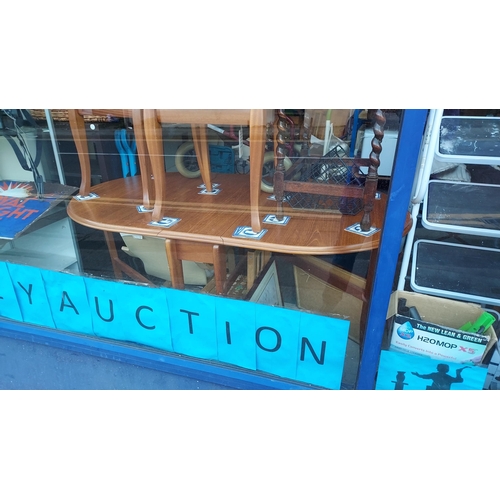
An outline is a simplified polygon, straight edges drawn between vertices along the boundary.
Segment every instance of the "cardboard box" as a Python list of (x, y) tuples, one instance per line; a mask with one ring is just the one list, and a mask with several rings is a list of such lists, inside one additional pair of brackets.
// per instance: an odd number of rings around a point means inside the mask
[(297, 305), (300, 309), (319, 314), (331, 315), (337, 317), (342, 317), (350, 321), (349, 338), (357, 343), (360, 343), (360, 326), (363, 303), (363, 296), (366, 284), (366, 280), (318, 258), (310, 256), (296, 256), (293, 261), (296, 287)]
[[(305, 109), (305, 120), (310, 120), (310, 133), (319, 139), (324, 140), (325, 138), (325, 128), (327, 109), (317, 110)], [(333, 109), (330, 118), (332, 128), (335, 136), (340, 137), (343, 133), (346, 125), (350, 117), (353, 113), (353, 110), (347, 109)]]
[[(497, 338), (494, 330), (491, 326), (482, 336), (459, 330), (461, 326), (468, 322), (474, 322), (484, 311), (479, 305), (457, 301), (410, 292), (397, 291), (391, 295), (387, 317), (392, 323), (390, 330), (391, 337), (390, 344), (390, 350), (398, 351), (458, 363), (469, 363), (478, 364), (483, 360), (487, 352), (495, 345)], [(406, 307), (415, 306), (421, 317), (421, 321), (397, 313), (398, 302), (399, 298), (406, 298)]]

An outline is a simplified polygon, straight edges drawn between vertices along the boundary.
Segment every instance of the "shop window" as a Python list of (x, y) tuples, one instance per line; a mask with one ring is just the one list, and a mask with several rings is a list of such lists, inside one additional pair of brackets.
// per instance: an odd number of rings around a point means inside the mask
[[(360, 136), (353, 126), (353, 110), (53, 110), (30, 110), (36, 124), (24, 122), (12, 128), (10, 113), (2, 115), (16, 142), (25, 140), (29, 151), (31, 135), (39, 134), (45, 153), (37, 167), (23, 171), (8, 142), (0, 138), (0, 189), (1, 215), (0, 264), (3, 304), (0, 315), (13, 320), (148, 347), (231, 368), (277, 377), (309, 387), (338, 389), (355, 387), (371, 279), (384, 216), (390, 172), (380, 179), (368, 154), (359, 150), (357, 160), (350, 155), (350, 142)], [(375, 158), (383, 135), (384, 115), (381, 111), (363, 115)], [(391, 113), (392, 127), (397, 130), (398, 111)], [(37, 185), (33, 174), (38, 172), (44, 183)]]

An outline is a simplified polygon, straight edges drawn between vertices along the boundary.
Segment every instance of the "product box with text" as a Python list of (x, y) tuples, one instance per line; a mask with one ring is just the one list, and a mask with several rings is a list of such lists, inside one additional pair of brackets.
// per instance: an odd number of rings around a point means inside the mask
[[(447, 360), (451, 362), (462, 363), (480, 364), (486, 354), (495, 344), (497, 340), (494, 329), (490, 326), (483, 334), (476, 334), (460, 330), (462, 326), (469, 322), (473, 322), (479, 318), (484, 311), (479, 305), (409, 292), (397, 291), (391, 297), (387, 318), (392, 322), (390, 334), (390, 350), (425, 356), (435, 359)], [(398, 313), (398, 304), (401, 299), (405, 299), (405, 308), (416, 308), (420, 319), (403, 314)]]

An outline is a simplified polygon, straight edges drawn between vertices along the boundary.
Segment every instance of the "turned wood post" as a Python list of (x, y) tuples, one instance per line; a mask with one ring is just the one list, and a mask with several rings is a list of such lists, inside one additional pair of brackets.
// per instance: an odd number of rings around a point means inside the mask
[(368, 231), (371, 227), (371, 213), (373, 209), (373, 205), (377, 188), (378, 176), (378, 168), (380, 165), (380, 154), (382, 150), (382, 142), (384, 135), (384, 129), (386, 121), (385, 115), (383, 111), (379, 109), (373, 112), (374, 126), (373, 124), (374, 137), (371, 142), (372, 150), (369, 157), (370, 163), (367, 176), (365, 180), (364, 194), (363, 198), (364, 212), (360, 225), (362, 231)]
[(289, 136), (289, 125), (283, 110), (279, 110), (278, 113), (277, 132), (276, 141), (276, 166), (274, 176), (274, 194), (277, 204), (277, 216), (278, 220), (283, 220), (284, 177), (285, 171), (284, 161), (286, 154), (286, 146)]

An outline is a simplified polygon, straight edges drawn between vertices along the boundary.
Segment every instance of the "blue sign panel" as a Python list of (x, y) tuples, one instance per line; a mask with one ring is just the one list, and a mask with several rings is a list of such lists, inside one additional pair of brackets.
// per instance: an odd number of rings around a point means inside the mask
[(256, 354), (255, 331), (255, 303), (251, 302), (244, 302), (232, 299), (228, 299), (216, 297), (216, 319), (218, 354), (218, 359), (220, 361), (253, 370), (257, 370)]
[(0, 316), (2, 316), (17, 321), (23, 321), (22, 315), (14, 288), (8, 271), (7, 264), (3, 262), (0, 262)]
[(58, 329), (140, 344), (205, 360), (213, 360), (331, 389), (340, 388), (349, 328), (348, 321), (281, 308), (192, 292), (82, 277), (24, 266), (0, 263), (0, 316)]
[(347, 344), (349, 323), (343, 320), (308, 314), (302, 314), (300, 320), (300, 329), (301, 335), (299, 339), (297, 370), (296, 379), (334, 389), (340, 387), (342, 375), (342, 371), (329, 369), (333, 366), (343, 365)]
[(376, 389), (383, 390), (481, 390), (484, 385), (487, 373), (487, 368), (432, 359), (424, 356), (413, 355), (392, 351), (382, 351), (379, 366), (376, 385)]
[(118, 340), (131, 341), (171, 351), (172, 347), (170, 333), (170, 325), (165, 296), (162, 290), (133, 284), (127, 284), (98, 279), (85, 278), (88, 302), (90, 307), (94, 333), (99, 336)]
[(41, 270), (41, 274), (44, 282), (47, 296), (51, 310), (53, 320), (57, 329), (92, 335), (94, 334), (89, 304), (87, 298), (84, 280), (83, 277), (49, 271), (45, 270)]
[(168, 303), (168, 309), (171, 321), (171, 330), (173, 349), (176, 352), (203, 359), (217, 359), (217, 340), (215, 322), (215, 297), (201, 294), (171, 289), (163, 289)]
[(55, 328), (49, 303), (46, 294), (44, 283), (39, 269), (27, 266), (20, 265), (16, 265), (8, 263), (7, 265), (17, 299), (24, 321), (30, 323), (48, 327)]

